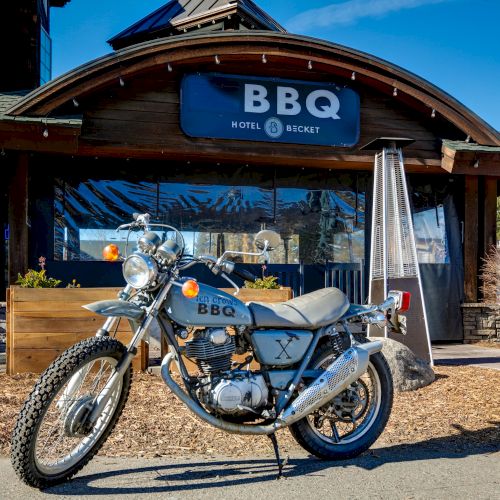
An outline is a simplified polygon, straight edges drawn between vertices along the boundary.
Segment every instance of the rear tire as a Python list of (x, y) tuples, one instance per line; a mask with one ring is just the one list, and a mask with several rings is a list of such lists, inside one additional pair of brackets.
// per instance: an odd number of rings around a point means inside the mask
[[(90, 401), (99, 390), (100, 384), (107, 379), (107, 364), (112, 368), (122, 357), (126, 350), (125, 346), (115, 339), (107, 337), (94, 337), (80, 342), (71, 347), (59, 356), (43, 373), (25, 402), (18, 417), (12, 436), (11, 460), (14, 469), (21, 480), (32, 487), (44, 488), (66, 481), (83, 468), (100, 449), (115, 426), (127, 400), (130, 388), (132, 372), (131, 365), (126, 371), (119, 386), (115, 390), (103, 413), (91, 430), (77, 432), (74, 422), (78, 422), (78, 411), (85, 411), (84, 404)], [(53, 464), (43, 458), (46, 448), (48, 454), (59, 445), (62, 450), (63, 458)], [(68, 390), (70, 381), (78, 371), (83, 379), (78, 379), (78, 388), (68, 394), (64, 392)], [(80, 394), (86, 381), (91, 385), (88, 393)], [(45, 436), (41, 430), (48, 426)], [(55, 423), (50, 424), (53, 413)], [(74, 442), (76, 447), (72, 448)]]
[[(371, 355), (367, 373), (357, 381), (358, 385), (351, 394), (364, 394), (367, 402), (357, 410), (359, 414), (356, 418), (361, 422), (358, 427), (348, 421), (348, 412), (344, 412), (342, 404), (334, 404), (342, 399), (347, 402), (348, 397), (341, 398), (342, 395), (347, 396), (347, 390), (319, 410), (298, 421), (290, 426), (290, 432), (299, 445), (317, 457), (328, 460), (342, 460), (354, 458), (369, 448), (378, 438), (385, 428), (390, 415), (393, 399), (393, 387), (392, 376), (387, 362), (381, 353)], [(323, 364), (333, 361), (335, 353), (329, 344), (325, 344), (314, 354), (309, 367), (316, 369)], [(342, 436), (337, 429), (338, 425), (352, 425), (353, 430)], [(368, 384), (373, 380), (373, 392), (368, 391)], [(330, 429), (330, 436), (326, 435), (325, 427)]]

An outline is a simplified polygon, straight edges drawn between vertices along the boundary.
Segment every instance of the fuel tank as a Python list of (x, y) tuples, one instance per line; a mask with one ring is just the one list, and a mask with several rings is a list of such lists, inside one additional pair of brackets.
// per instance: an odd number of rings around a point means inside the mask
[(173, 286), (170, 291), (165, 302), (165, 308), (168, 315), (172, 320), (181, 325), (186, 326), (218, 326), (222, 327), (236, 325), (252, 325), (252, 317), (250, 311), (245, 304), (232, 295), (202, 283), (198, 283), (199, 287), (199, 292), (196, 298), (186, 298), (183, 294), (180, 286)]

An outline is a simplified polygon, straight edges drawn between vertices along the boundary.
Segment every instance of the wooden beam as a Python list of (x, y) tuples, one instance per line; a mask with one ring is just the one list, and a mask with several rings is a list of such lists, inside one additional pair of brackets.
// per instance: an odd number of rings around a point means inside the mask
[(19, 154), (15, 170), (12, 176), (9, 188), (8, 211), (9, 230), (8, 271), (9, 283), (12, 284), (16, 283), (18, 273), (24, 274), (27, 271), (28, 263), (28, 181), (29, 156), (25, 153)]
[(467, 175), (465, 178), (465, 200), (464, 235), (464, 282), (465, 302), (473, 303), (477, 302), (478, 294), (478, 280), (477, 276), (478, 272), (478, 176)]
[(485, 254), (490, 248), (490, 247), (496, 245), (496, 222), (497, 200), (497, 187), (498, 181), (497, 177), (484, 177), (484, 208), (483, 219), (484, 229), (483, 231), (484, 237), (483, 241)]

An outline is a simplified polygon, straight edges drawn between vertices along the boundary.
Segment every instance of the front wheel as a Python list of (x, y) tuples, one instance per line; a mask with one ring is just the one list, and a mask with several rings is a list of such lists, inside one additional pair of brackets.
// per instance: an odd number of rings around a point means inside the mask
[(113, 429), (122, 411), (128, 397), (130, 387), (132, 370), (130, 366), (114, 390), (102, 413), (92, 427), (86, 423), (86, 417), (91, 409), (95, 398), (106, 384), (125, 351), (125, 347), (117, 340), (107, 337), (94, 337), (77, 343), (59, 356), (46, 370), (41, 376), (22, 408), (13, 432), (11, 457), (12, 465), (21, 480), (31, 486), (41, 488), (51, 486), (69, 479), (88, 463), (98, 451)]
[[(391, 412), (393, 397), (393, 384), (389, 366), (381, 353), (377, 353), (370, 356), (367, 372), (349, 387), (324, 406), (290, 426), (290, 431), (297, 442), (305, 449), (319, 458), (333, 460), (340, 460), (353, 458), (369, 448), (376, 440), (385, 428)], [(316, 352), (311, 361), (311, 367), (315, 369), (325, 368), (334, 361), (336, 355), (330, 346), (326, 344)]]

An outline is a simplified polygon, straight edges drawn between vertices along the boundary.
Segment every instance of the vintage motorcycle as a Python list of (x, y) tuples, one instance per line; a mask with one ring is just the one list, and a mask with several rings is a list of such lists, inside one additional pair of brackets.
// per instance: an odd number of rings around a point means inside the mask
[[(68, 480), (88, 463), (101, 447), (115, 426), (126, 403), (132, 380), (131, 362), (137, 352), (137, 345), (146, 335), (153, 320), (157, 320), (170, 350), (162, 361), (161, 374), (168, 388), (199, 418), (213, 426), (231, 433), (269, 436), (272, 440), (281, 475), (281, 464), (275, 432), (287, 426), (299, 444), (309, 452), (323, 459), (345, 459), (355, 457), (371, 446), (384, 429), (391, 411), (393, 392), (391, 373), (381, 352), (382, 344), (351, 333), (348, 324), (354, 321), (399, 330), (399, 315), (409, 308), (408, 292), (392, 291), (381, 305), (351, 305), (345, 294), (337, 288), (325, 288), (281, 303), (241, 302), (237, 297), (239, 289), (229, 275), (236, 275), (245, 280), (256, 279), (250, 273), (236, 269), (228, 255), (247, 255), (269, 257), (268, 253), (281, 244), (279, 235), (267, 229), (256, 234), (257, 253), (226, 252), (220, 257), (186, 255), (183, 234), (172, 226), (151, 223), (149, 214), (134, 214), (134, 221), (117, 229), (128, 229), (127, 243), (132, 230), (141, 231), (136, 250), (123, 260), (123, 275), (127, 283), (117, 299), (96, 302), (83, 307), (108, 318), (95, 336), (75, 344), (59, 356), (42, 374), (22, 408), (13, 432), (11, 459), (18, 476), (28, 485), (43, 488)], [(215, 274), (225, 279), (237, 292), (232, 295), (180, 275), (196, 263), (203, 263)], [(131, 323), (133, 337), (126, 347), (113, 336), (122, 317)], [(194, 375), (188, 372), (183, 358), (193, 360), (200, 371)], [(118, 258), (118, 248), (110, 247), (111, 259)], [(234, 361), (235, 355), (247, 355), (242, 362)], [(181, 376), (172, 376), (172, 362)], [(258, 361), (258, 369), (251, 369), (252, 360)], [(158, 228), (166, 239), (160, 237), (152, 228)]]

